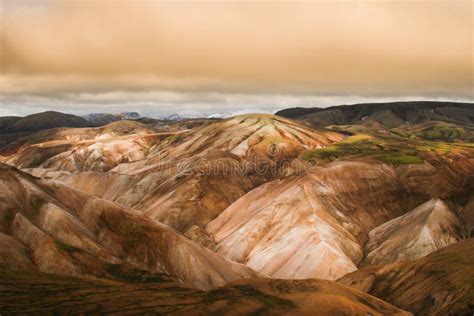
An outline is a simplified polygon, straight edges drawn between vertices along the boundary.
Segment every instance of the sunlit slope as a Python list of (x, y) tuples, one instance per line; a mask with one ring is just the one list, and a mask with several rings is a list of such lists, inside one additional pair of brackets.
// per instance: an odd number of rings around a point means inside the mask
[(127, 208), (115, 203), (71, 189), (60, 183), (38, 179), (6, 165), (0, 165), (0, 238), (2, 246), (0, 250), (0, 265), (12, 268), (20, 268), (67, 275), (91, 275), (101, 277), (110, 277), (110, 265), (122, 264), (156, 273), (164, 273), (200, 288), (207, 289), (225, 284), (230, 281), (255, 275), (251, 270), (194, 243), (170, 228), (153, 220), (139, 211)]

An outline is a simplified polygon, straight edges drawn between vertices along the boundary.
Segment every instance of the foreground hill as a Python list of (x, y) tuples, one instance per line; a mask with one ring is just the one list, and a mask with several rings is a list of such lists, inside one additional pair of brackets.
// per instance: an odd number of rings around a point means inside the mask
[(315, 280), (289, 281), (285, 280), (253, 279), (236, 282), (208, 292), (199, 291), (171, 281), (153, 279), (146, 282), (117, 282), (60, 276), (42, 273), (35, 273), (0, 269), (0, 309), (5, 313), (74, 314), (138, 314), (206, 315), (213, 314), (225, 315), (262, 314), (295, 315), (325, 315), (329, 314), (346, 315), (405, 315), (409, 314), (374, 297), (334, 282)]
[(250, 277), (256, 275), (251, 270), (194, 243), (170, 228), (153, 220), (140, 212), (69, 188), (57, 182), (42, 180), (19, 171), (12, 167), (0, 164), (0, 262), (0, 266), (69, 275), (88, 275), (100, 277), (111, 277), (111, 265), (124, 265), (156, 273), (164, 273), (201, 289), (208, 289), (237, 279)]
[(472, 315), (474, 311), (474, 239), (471, 238), (451, 245), (413, 262), (401, 262), (388, 265), (366, 267), (343, 277), (339, 282), (362, 290), (387, 301), (399, 307), (419, 315)]
[(406, 124), (418, 124), (428, 121), (439, 121), (474, 126), (474, 104), (470, 103), (443, 102), (425, 101), (413, 101), (411, 102), (373, 103), (336, 106), (325, 108), (295, 108), (285, 109), (277, 112), (276, 115), (305, 121), (316, 127), (323, 127), (331, 125), (341, 125), (356, 124), (374, 127), (394, 128)]

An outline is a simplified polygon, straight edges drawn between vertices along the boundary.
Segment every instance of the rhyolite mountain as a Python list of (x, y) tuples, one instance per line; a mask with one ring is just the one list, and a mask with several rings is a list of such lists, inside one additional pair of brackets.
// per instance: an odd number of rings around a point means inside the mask
[[(0, 286), (13, 294), (5, 298), (9, 311), (25, 311), (12, 303), (22, 290), (37, 286), (48, 291), (51, 300), (40, 299), (39, 304), (47, 311), (68, 312), (72, 306), (81, 311), (97, 311), (89, 298), (68, 304), (68, 296), (76, 294), (69, 287), (79, 285), (104, 302), (104, 311), (114, 312), (115, 303), (127, 310), (185, 313), (191, 310), (201, 313), (300, 312), (318, 311), (367, 314), (393, 314), (401, 310), (334, 282), (313, 280), (322, 279), (345, 282), (345, 277), (376, 270), (382, 288), (370, 292), (404, 310), (442, 314), (452, 305), (454, 311), (466, 311), (473, 302), (468, 283), (450, 282), (455, 297), (443, 294), (429, 295), (434, 286), (417, 287), (420, 305), (398, 298), (398, 288), (383, 285), (398, 276), (391, 267), (408, 268), (407, 278), (417, 273), (432, 254), (461, 245), (474, 236), (474, 147), (471, 137), (472, 125), (458, 118), (450, 121), (427, 119), (408, 121), (399, 126), (383, 122), (384, 115), (377, 115), (378, 121), (365, 119), (351, 123), (331, 124), (324, 128), (313, 128), (306, 119), (298, 120), (263, 114), (247, 114), (225, 119), (193, 119), (166, 121), (147, 118), (116, 121), (101, 127), (54, 127), (19, 136), (0, 149), (0, 268)], [(408, 106), (406, 113), (419, 113), (420, 107), (415, 103)], [(449, 274), (450, 259), (438, 267)], [(39, 292), (33, 289), (24, 299), (36, 299)], [(466, 270), (474, 265), (470, 258), (461, 262)], [(19, 282), (20, 291), (13, 289), (9, 277)], [(113, 293), (120, 297), (133, 296), (129, 301), (119, 301)], [(412, 286), (404, 277), (397, 284)], [(369, 292), (354, 281), (349, 285)], [(54, 291), (66, 291), (66, 295), (56, 295)], [(56, 280), (55, 275), (68, 275)]]
[[(434, 197), (443, 197), (450, 204), (462, 203), (459, 192), (464, 192), (465, 196), (471, 194), (463, 184), (466, 179), (462, 176), (458, 178), (418, 168), (410, 170), (379, 163), (340, 161), (317, 167), (307, 173), (269, 182), (251, 191), (232, 204), (207, 226), (207, 230), (217, 243), (216, 250), (231, 259), (245, 264), (257, 271), (277, 278), (296, 279), (314, 278), (335, 279), (355, 270), (358, 266), (370, 263), (388, 263), (404, 260), (414, 260), (466, 237), (466, 228), (442, 200)], [(444, 192), (430, 190), (435, 180)], [(471, 155), (467, 160), (472, 174), (474, 167)], [(429, 162), (419, 166), (430, 166)], [(429, 197), (433, 199), (426, 202)]]
[[(194, 226), (202, 228), (239, 197), (271, 178), (282, 176), (292, 172), (293, 166), (286, 163), (301, 160), (299, 156), (306, 150), (325, 146), (341, 140), (343, 136), (335, 132), (309, 129), (295, 122), (269, 115), (245, 115), (204, 125), (192, 130), (169, 133), (154, 133), (150, 129), (124, 135), (116, 135), (110, 132), (89, 138), (68, 136), (62, 136), (63, 132), (44, 142), (24, 144), (9, 152), (2, 160), (19, 168), (30, 168), (33, 174), (47, 176), (62, 180), (74, 187), (143, 211), (150, 216), (184, 233)], [(276, 152), (269, 152), (269, 146), (275, 146)], [(94, 129), (94, 133), (102, 130)]]

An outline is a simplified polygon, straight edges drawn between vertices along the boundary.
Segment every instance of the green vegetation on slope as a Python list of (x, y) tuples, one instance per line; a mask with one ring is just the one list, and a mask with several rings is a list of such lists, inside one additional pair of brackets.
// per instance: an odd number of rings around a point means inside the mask
[(423, 163), (423, 159), (418, 156), (419, 151), (416, 147), (408, 146), (406, 144), (389, 141), (364, 134), (359, 134), (349, 137), (343, 141), (328, 147), (306, 151), (303, 155), (303, 159), (308, 160), (320, 159), (327, 160), (337, 159), (345, 157), (352, 156), (372, 158), (383, 162), (397, 165), (402, 164), (416, 164)]
[(174, 134), (176, 135), (171, 135), (166, 138), (165, 140), (169, 142), (170, 143), (175, 143), (182, 139), (182, 135), (178, 134)]
[[(436, 152), (445, 154), (450, 152), (455, 148), (474, 148), (474, 144), (467, 143), (437, 142), (421, 139), (415, 134), (405, 130), (399, 130), (388, 132), (373, 131), (361, 126), (347, 125), (349, 126), (336, 126), (332, 127), (333, 130), (350, 135), (344, 140), (331, 146), (305, 151), (301, 157), (306, 160), (317, 160), (330, 161), (348, 157), (355, 157), (368, 158), (395, 165), (408, 164), (420, 164), (424, 162), (423, 155), (428, 152)], [(456, 135), (452, 131), (450, 135)]]
[(393, 134), (403, 137), (407, 137), (413, 139), (452, 143), (461, 142), (474, 143), (474, 131), (464, 126), (446, 123), (444, 122), (431, 122), (429, 123), (412, 126), (406, 126), (391, 130)]

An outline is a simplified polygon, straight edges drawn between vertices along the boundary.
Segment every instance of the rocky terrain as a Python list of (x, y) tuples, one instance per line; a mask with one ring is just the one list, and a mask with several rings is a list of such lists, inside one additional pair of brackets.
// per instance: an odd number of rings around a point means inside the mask
[[(458, 282), (450, 264), (465, 271), (474, 264), (469, 256), (463, 257), (464, 248), (468, 251), (474, 230), (474, 146), (472, 142), (472, 109), (468, 104), (422, 103), (347, 106), (325, 110), (307, 109), (280, 113), (300, 120), (264, 114), (247, 114), (224, 119), (193, 119), (166, 121), (147, 118), (120, 120), (98, 127), (68, 127), (57, 125), (19, 135), (0, 148), (0, 286), (8, 294), (0, 294), (0, 310), (25, 312), (27, 307), (13, 304), (14, 298), (36, 299), (42, 290), (48, 291), (48, 300), (40, 300), (37, 312), (68, 312), (76, 308), (93, 312), (116, 312), (115, 305), (127, 311), (185, 313), (312, 313), (315, 308), (322, 313), (361, 314), (392, 314), (406, 311), (424, 314), (444, 314), (452, 306), (454, 311), (465, 312), (473, 305), (472, 282)], [(389, 304), (332, 281), (337, 281), (366, 292), (394, 305)], [(453, 295), (435, 292), (446, 284), (447, 279)], [(1, 126), (11, 126), (18, 118), (0, 119)], [(419, 291), (411, 301), (400, 288), (409, 292)], [(312, 118), (314, 114), (323, 115), (324, 123)], [(79, 293), (85, 293), (80, 300), (70, 300)], [(407, 281), (410, 276), (424, 285)], [(395, 124), (396, 116), (404, 122)]]

